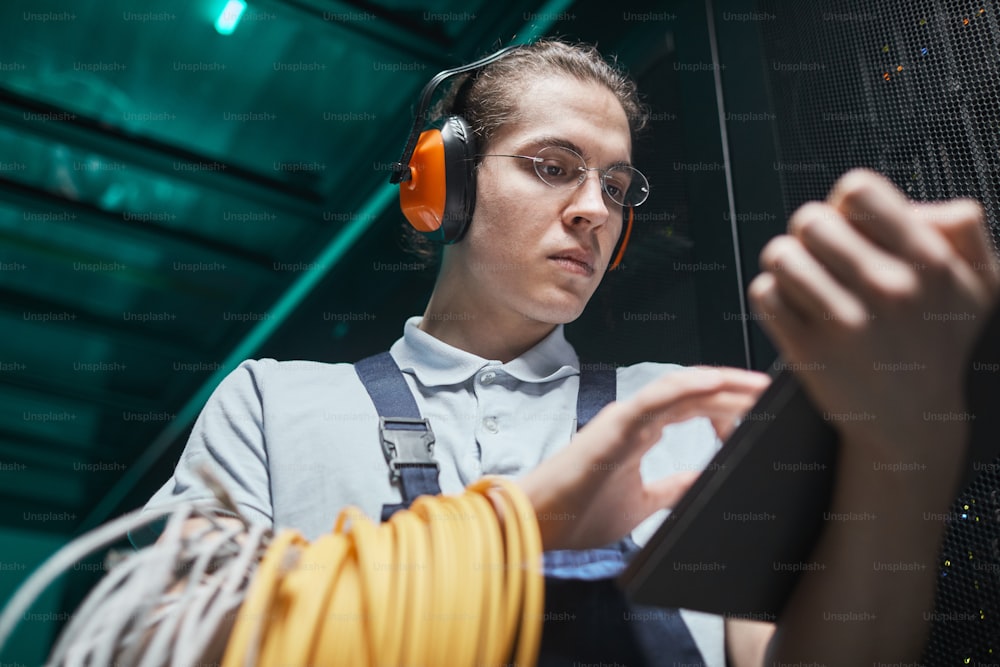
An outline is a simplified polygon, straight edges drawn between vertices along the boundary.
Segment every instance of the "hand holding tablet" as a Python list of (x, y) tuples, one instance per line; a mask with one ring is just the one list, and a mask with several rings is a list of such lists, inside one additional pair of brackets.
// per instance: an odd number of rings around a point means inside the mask
[[(837, 183), (826, 203), (805, 205), (790, 220), (790, 235), (774, 239), (761, 254), (764, 271), (750, 287), (751, 301), (783, 355), (782, 372), (620, 581), (636, 601), (773, 621), (781, 613), (802, 574), (838, 567), (838, 559), (817, 559), (816, 542), (825, 526), (836, 525), (838, 540), (866, 530), (864, 500), (881, 494), (897, 505), (886, 509), (919, 516), (921, 508), (937, 508), (942, 515), (959, 488), (997, 457), (995, 403), (1000, 393), (1000, 374), (981, 371), (999, 367), (1000, 315), (989, 316), (1000, 292), (1000, 272), (983, 228), (981, 210), (969, 202), (917, 205), (907, 201), (884, 179), (868, 172), (851, 172)], [(929, 552), (940, 535), (941, 526), (921, 526), (911, 520), (907, 535), (914, 551)]]

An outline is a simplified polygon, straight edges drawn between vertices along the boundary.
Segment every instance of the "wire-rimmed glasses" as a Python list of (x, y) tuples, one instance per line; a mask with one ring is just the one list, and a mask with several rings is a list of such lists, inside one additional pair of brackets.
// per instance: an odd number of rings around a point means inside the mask
[(541, 181), (554, 188), (561, 189), (572, 189), (580, 186), (586, 179), (587, 171), (598, 171), (602, 189), (611, 201), (622, 207), (635, 207), (645, 202), (649, 194), (649, 182), (640, 171), (628, 165), (620, 164), (604, 169), (597, 167), (588, 167), (583, 157), (572, 149), (561, 146), (547, 146), (541, 148), (535, 156), (504, 154), (484, 154), (479, 157), (508, 157), (532, 160), (535, 172)]

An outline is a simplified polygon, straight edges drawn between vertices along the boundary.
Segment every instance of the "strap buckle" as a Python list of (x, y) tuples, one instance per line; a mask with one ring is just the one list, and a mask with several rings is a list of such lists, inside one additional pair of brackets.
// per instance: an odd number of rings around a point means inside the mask
[(391, 477), (394, 482), (400, 478), (402, 466), (433, 466), (436, 471), (439, 467), (433, 456), (435, 438), (428, 419), (424, 418), (379, 417), (379, 431), (383, 452), (390, 468)]

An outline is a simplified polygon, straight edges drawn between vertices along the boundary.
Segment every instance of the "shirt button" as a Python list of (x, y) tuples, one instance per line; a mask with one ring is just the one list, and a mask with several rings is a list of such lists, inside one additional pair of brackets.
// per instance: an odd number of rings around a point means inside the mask
[(482, 384), (487, 385), (493, 382), (496, 376), (496, 372), (489, 371), (484, 373), (480, 376), (480, 380)]
[(484, 428), (489, 432), (494, 434), (499, 431), (499, 427), (495, 418), (491, 417), (488, 417), (483, 419), (482, 423)]

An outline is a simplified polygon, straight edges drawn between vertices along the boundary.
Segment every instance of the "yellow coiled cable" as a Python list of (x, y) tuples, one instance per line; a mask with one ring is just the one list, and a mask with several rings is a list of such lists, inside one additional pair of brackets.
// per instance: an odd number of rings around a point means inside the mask
[(222, 667), (290, 667), (311, 665), (449, 667), (498, 665), (511, 662), (530, 667), (537, 661), (544, 601), (540, 536), (534, 511), (517, 485), (500, 477), (483, 477), (459, 496), (420, 496), (408, 510), (398, 512), (387, 522), (375, 525), (356, 507), (343, 510), (332, 533), (309, 543), (297, 531), (285, 530), (275, 538), (258, 567), (227, 644)]

